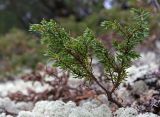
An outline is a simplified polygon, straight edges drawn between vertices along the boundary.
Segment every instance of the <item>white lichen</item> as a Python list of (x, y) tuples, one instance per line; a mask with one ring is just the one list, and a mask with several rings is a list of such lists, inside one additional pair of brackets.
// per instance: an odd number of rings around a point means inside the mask
[(100, 105), (100, 106), (93, 104), (89, 102), (84, 104), (80, 106), (76, 106), (75, 103), (71, 102), (65, 103), (61, 101), (39, 101), (41, 102), (37, 102), (34, 108), (31, 113), (27, 111), (25, 112), (23, 111), (19, 113), (18, 117), (50, 117), (112, 117), (112, 115), (111, 111), (108, 106), (104, 105)]

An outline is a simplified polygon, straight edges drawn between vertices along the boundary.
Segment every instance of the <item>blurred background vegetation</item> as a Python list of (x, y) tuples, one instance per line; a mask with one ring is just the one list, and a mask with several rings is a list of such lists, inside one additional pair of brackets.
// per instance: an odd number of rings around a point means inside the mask
[[(43, 18), (48, 19), (54, 19), (64, 27), (70, 32), (72, 36), (76, 36), (81, 34), (84, 30), (87, 27), (91, 28), (94, 32), (97, 37), (103, 40), (106, 44), (110, 43), (110, 40), (115, 36), (114, 32), (106, 32), (100, 27), (100, 23), (105, 20), (110, 19), (118, 19), (122, 23), (128, 22), (132, 23), (130, 16), (129, 9), (134, 8), (143, 8), (148, 10), (151, 12), (150, 25), (150, 37), (155, 37), (151, 39), (156, 40), (160, 38), (160, 4), (159, 6), (160, 0), (0, 0), (0, 76), (9, 75), (13, 74), (20, 72), (25, 69), (34, 69), (37, 64), (45, 61), (45, 57), (43, 55), (43, 48), (40, 44), (38, 37), (34, 36), (30, 33), (28, 31), (30, 24), (39, 23)], [(154, 40), (152, 45), (154, 46)]]

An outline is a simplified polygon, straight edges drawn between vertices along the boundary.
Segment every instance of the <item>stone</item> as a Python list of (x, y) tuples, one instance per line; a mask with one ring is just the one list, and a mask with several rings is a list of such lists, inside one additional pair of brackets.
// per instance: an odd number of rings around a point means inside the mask
[(138, 95), (142, 94), (148, 90), (148, 87), (144, 81), (141, 80), (136, 82), (135, 83), (133, 86), (132, 94), (137, 94)]
[(120, 108), (114, 113), (114, 117), (136, 117), (138, 114), (137, 110), (133, 108), (129, 107), (125, 108)]
[(160, 117), (160, 116), (156, 115), (152, 113), (147, 113), (143, 114), (139, 114), (138, 116), (135, 117)]

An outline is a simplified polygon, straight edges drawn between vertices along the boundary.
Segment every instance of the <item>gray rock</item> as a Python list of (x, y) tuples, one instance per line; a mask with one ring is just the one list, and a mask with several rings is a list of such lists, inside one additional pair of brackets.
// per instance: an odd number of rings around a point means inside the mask
[(0, 110), (3, 112), (7, 111), (7, 112), (15, 114), (18, 114), (19, 111), (18, 110), (16, 107), (15, 103), (8, 98), (3, 98), (5, 99), (0, 98)]
[(33, 109), (33, 103), (31, 102), (26, 102), (28, 103), (24, 102), (20, 102), (16, 104), (16, 108), (20, 111), (20, 110), (23, 111), (28, 111)]
[(148, 87), (144, 81), (141, 80), (136, 82), (135, 83), (133, 86), (133, 88), (132, 93), (135, 94), (139, 95), (142, 94), (148, 90)]
[(139, 114), (138, 116), (135, 117), (160, 117), (160, 116), (156, 115), (152, 113), (147, 113), (143, 114)]
[(137, 110), (133, 108), (128, 107), (126, 108), (121, 108), (117, 110), (114, 114), (114, 117), (136, 117), (138, 114)]
[(14, 116), (6, 115), (5, 113), (1, 113), (0, 116), (1, 117), (12, 117)]

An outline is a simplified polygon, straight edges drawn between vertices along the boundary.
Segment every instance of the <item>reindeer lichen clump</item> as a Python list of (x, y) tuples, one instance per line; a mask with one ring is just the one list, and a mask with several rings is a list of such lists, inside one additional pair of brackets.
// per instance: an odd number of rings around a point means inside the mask
[[(39, 24), (35, 24), (31, 26), (30, 30), (40, 33), (42, 39), (42, 43), (47, 46), (46, 55), (54, 61), (53, 65), (56, 67), (59, 67), (72, 73), (78, 78), (83, 78), (87, 81), (94, 81), (104, 90), (108, 97), (108, 100), (114, 103), (120, 107), (123, 105), (113, 98), (113, 93), (124, 79), (127, 78), (127, 74), (126, 70), (131, 64), (133, 60), (139, 57), (139, 54), (134, 50), (137, 45), (144, 40), (144, 38), (148, 36), (149, 31), (148, 24), (149, 13), (143, 10), (138, 10), (134, 9), (130, 11), (133, 13), (133, 24), (127, 24), (123, 25), (116, 21), (105, 21), (101, 24), (105, 29), (113, 30), (122, 36), (123, 40), (121, 42), (115, 41), (113, 42), (113, 46), (115, 50), (114, 54), (108, 49), (104, 47), (104, 45), (97, 39), (95, 37), (91, 30), (87, 28), (84, 32), (82, 36), (79, 36), (75, 38), (71, 37), (64, 29), (53, 20), (48, 21), (44, 20)], [(93, 69), (92, 62), (93, 57), (96, 57), (103, 66), (104, 68), (104, 75), (107, 80), (105, 81), (113, 83), (113, 88), (110, 90), (106, 89), (104, 85), (93, 73)]]

